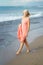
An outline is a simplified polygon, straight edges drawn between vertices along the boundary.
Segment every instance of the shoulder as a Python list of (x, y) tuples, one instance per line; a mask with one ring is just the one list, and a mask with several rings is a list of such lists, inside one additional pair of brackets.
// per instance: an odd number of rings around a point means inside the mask
[(30, 17), (27, 17), (27, 21), (30, 22)]
[(27, 23), (29, 21), (29, 17), (26, 17), (25, 20)]

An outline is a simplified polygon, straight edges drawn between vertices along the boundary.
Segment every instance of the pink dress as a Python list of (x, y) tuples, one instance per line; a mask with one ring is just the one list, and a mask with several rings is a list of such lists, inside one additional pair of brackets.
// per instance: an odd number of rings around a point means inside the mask
[(26, 38), (28, 34), (28, 19), (26, 19), (22, 20), (22, 22), (20, 25), (19, 23), (17, 35), (19, 40), (22, 41), (24, 41)]

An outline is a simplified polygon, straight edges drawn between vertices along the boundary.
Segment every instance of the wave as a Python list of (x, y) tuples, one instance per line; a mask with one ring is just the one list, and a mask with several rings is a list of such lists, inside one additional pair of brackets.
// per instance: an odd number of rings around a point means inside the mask
[[(20, 19), (23, 17), (21, 16), (0, 16), (0, 22), (8, 21)], [(41, 11), (40, 13), (35, 14), (30, 16), (30, 18), (32, 18), (41, 17), (42, 15)]]
[(8, 21), (20, 19), (22, 17), (20, 16), (16, 17), (18, 16), (14, 17), (16, 16), (1, 16), (0, 18), (0, 22)]
[(30, 18), (34, 18), (43, 16), (41, 12), (38, 13), (34, 15), (31, 15)]

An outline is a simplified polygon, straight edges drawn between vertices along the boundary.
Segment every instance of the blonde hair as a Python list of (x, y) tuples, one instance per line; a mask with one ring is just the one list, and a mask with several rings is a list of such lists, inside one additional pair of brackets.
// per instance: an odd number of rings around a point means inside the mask
[(24, 10), (23, 13), (23, 15), (24, 13), (26, 17), (29, 16), (30, 16), (30, 14), (28, 10)]

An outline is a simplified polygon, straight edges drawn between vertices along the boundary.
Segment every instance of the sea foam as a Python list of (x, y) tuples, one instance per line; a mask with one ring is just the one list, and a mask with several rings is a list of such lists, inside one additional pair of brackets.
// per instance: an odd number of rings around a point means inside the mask
[[(20, 19), (23, 17), (21, 16), (0, 16), (0, 22), (8, 21)], [(40, 13), (34, 14), (29, 17), (32, 18), (41, 17), (42, 15), (41, 11)]]

